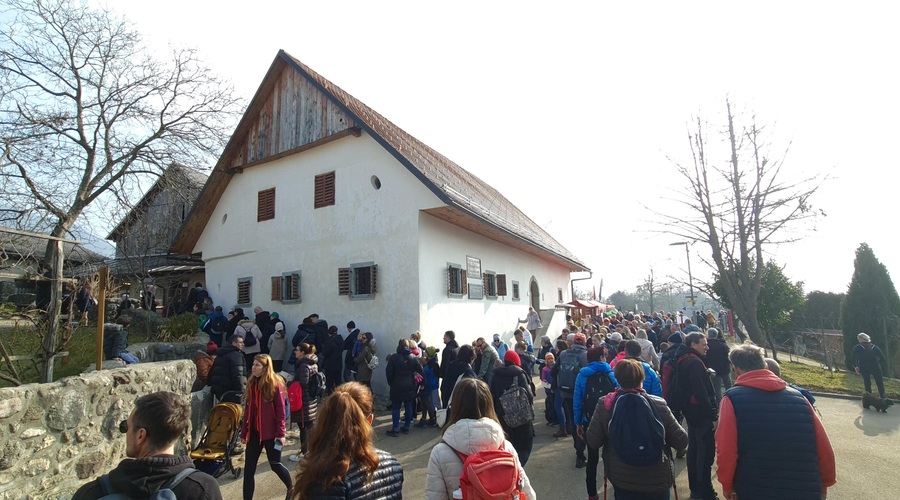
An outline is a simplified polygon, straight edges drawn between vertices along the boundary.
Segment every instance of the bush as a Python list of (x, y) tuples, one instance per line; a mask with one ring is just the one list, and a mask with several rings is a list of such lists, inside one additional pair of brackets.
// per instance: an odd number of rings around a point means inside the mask
[(188, 312), (167, 319), (159, 328), (159, 340), (163, 342), (187, 342), (193, 340), (199, 331), (197, 314)]

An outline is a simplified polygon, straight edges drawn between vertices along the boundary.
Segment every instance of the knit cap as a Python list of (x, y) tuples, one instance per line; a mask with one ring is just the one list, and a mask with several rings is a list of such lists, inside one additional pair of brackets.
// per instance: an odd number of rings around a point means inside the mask
[(504, 361), (513, 363), (517, 366), (521, 366), (521, 362), (520, 358), (517, 353), (513, 350), (507, 350), (504, 356)]

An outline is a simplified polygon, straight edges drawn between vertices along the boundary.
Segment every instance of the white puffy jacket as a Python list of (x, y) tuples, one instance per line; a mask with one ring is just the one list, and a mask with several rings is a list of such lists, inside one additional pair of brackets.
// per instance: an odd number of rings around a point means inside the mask
[(425, 500), (450, 500), (454, 491), (460, 487), (459, 478), (462, 471), (462, 460), (447, 444), (462, 453), (468, 455), (488, 449), (498, 449), (501, 443), (505, 450), (512, 453), (519, 468), (523, 484), (521, 488), (525, 493), (527, 500), (536, 500), (536, 495), (524, 470), (518, 462), (517, 454), (512, 444), (504, 438), (504, 433), (499, 423), (489, 418), (475, 419), (463, 419), (450, 426), (443, 435), (443, 441), (432, 449), (427, 470)]

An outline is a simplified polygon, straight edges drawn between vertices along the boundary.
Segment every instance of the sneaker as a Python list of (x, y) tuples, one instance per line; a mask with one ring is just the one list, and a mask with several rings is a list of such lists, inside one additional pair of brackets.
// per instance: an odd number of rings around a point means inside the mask
[(423, 428), (427, 426), (428, 424), (427, 420), (425, 419), (420, 419), (415, 425), (415, 427), (419, 428)]
[(404, 434), (408, 434), (410, 429), (408, 428), (410, 427), (402, 427), (400, 430), (401, 433)]
[(427, 422), (427, 426), (430, 427), (437, 427), (438, 423), (437, 425), (436, 419), (429, 419)]
[(393, 437), (398, 437), (399, 435), (399, 434), (398, 430), (392, 429), (386, 432), (387, 435)]
[(560, 427), (558, 431), (552, 435), (554, 436), (552, 437), (559, 438), (564, 438), (568, 436), (568, 434), (565, 428), (566, 427)]
[(556, 422), (548, 422), (547, 421), (546, 426), (551, 427), (557, 427), (559, 424)]
[(582, 468), (586, 467), (586, 459), (578, 457), (577, 459), (576, 457), (576, 462), (575, 467), (579, 469)]
[(290, 461), (295, 462), (299, 462), (304, 456), (303, 452), (299, 454), (291, 455), (288, 457)]

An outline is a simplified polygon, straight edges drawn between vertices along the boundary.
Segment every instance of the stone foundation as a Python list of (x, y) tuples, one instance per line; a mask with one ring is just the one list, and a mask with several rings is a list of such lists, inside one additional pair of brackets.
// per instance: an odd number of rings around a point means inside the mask
[[(89, 372), (48, 384), (31, 384), (13, 388), (0, 388), (0, 500), (15, 499), (68, 499), (78, 487), (115, 467), (125, 456), (125, 437), (117, 431), (119, 422), (127, 418), (133, 408), (134, 401), (140, 396), (162, 390), (183, 394), (186, 402), (192, 403), (192, 441), (196, 443), (211, 406), (211, 399), (208, 389), (191, 395), (191, 388), (196, 376), (195, 365), (189, 360), (134, 364), (115, 369)], [(186, 440), (177, 447), (183, 452), (192, 445)], [(194, 349), (187, 347), (180, 354), (193, 354)]]

